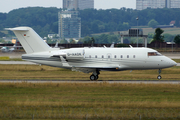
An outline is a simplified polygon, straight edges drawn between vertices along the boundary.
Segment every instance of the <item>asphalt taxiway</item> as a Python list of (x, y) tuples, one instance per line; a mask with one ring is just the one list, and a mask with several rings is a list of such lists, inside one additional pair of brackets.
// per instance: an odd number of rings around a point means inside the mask
[(113, 81), (115, 80), (103, 81), (102, 80), (96, 81), (80, 80), (0, 80), (1, 83), (20, 83), (24, 82), (31, 83), (120, 83), (135, 84), (179, 84), (180, 86), (180, 79), (179, 81), (177, 80), (171, 80), (167, 81), (161, 80), (149, 80), (151, 81), (145, 80), (117, 80)]

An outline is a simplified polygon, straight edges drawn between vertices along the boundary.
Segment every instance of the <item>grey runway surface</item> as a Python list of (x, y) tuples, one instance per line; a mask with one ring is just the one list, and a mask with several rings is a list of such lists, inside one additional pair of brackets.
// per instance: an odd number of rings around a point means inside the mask
[(179, 84), (180, 86), (180, 80), (178, 81), (179, 80), (173, 81), (175, 80), (170, 81), (172, 80), (167, 81), (159, 80), (161, 81), (157, 80), (148, 81), (146, 80), (143, 81), (139, 80), (132, 80), (134, 81), (128, 80), (121, 80), (117, 81), (119, 80), (113, 81), (114, 80), (104, 81), (92, 81), (74, 80), (70, 81), (72, 80), (0, 80), (1, 83), (20, 83), (24, 82), (31, 83), (105, 83), (103, 82), (108, 83), (124, 83), (131, 84), (129, 83), (136, 84)]
[(0, 64), (24, 64), (31, 65), (35, 65), (37, 63), (34, 63), (26, 61), (0, 61)]

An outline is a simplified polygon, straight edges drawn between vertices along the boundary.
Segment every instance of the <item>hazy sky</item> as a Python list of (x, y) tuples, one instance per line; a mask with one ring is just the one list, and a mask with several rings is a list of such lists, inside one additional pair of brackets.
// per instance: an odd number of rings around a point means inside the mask
[[(0, 0), (0, 12), (7, 13), (12, 10), (15, 9), (21, 8), (24, 7), (32, 7), (36, 6), (47, 7), (53, 7), (62, 8), (62, 0)], [(119, 9), (123, 7), (130, 8), (131, 8), (135, 9), (136, 7), (136, 0), (94, 0), (95, 2), (95, 8), (98, 9), (106, 9), (115, 8)]]

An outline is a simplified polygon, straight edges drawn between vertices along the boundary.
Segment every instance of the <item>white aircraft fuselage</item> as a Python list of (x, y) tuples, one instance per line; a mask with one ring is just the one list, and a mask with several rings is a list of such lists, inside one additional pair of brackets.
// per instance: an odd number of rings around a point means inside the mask
[[(160, 53), (155, 50), (148, 48), (117, 48), (95, 47), (75, 48), (60, 50), (62, 49), (56, 48), (50, 48), (45, 42), (41, 42), (43, 41), (31, 28), (27, 27), (19, 27), (17, 28), (11, 28), (8, 30), (12, 30), (16, 35), (27, 53), (27, 54), (22, 55), (22, 59), (36, 63), (50, 66), (64, 68), (71, 69), (74, 71), (80, 71), (86, 73), (93, 73), (90, 77), (91, 80), (97, 80), (101, 71), (112, 71), (135, 70), (158, 69), (159, 69), (159, 74), (160, 74), (161, 70), (162, 69), (172, 67), (178, 64), (169, 58), (160, 54)], [(161, 76), (159, 75), (157, 79), (161, 79)]]
[[(29, 54), (22, 55), (22, 58), (25, 60), (37, 63), (51, 66), (56, 67), (70, 68), (71, 69), (72, 67), (79, 68), (96, 68), (102, 70), (111, 70), (115, 71), (130, 70), (136, 70), (157, 69), (161, 69), (171, 67), (177, 64), (174, 61), (167, 57), (162, 55), (156, 51), (152, 49), (146, 48), (70, 48), (72, 49), (62, 50), (53, 50), (53, 49), (50, 51), (37, 53)], [(66, 60), (63, 64), (63, 62), (60, 57), (61, 56)], [(148, 53), (152, 53), (155, 55), (148, 55)], [(67, 63), (69, 65), (63, 65)]]

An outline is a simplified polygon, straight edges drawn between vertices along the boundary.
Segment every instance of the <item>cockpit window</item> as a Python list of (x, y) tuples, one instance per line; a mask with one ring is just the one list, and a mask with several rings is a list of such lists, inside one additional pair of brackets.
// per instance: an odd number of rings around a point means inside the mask
[(148, 56), (163, 56), (158, 52), (148, 52)]

